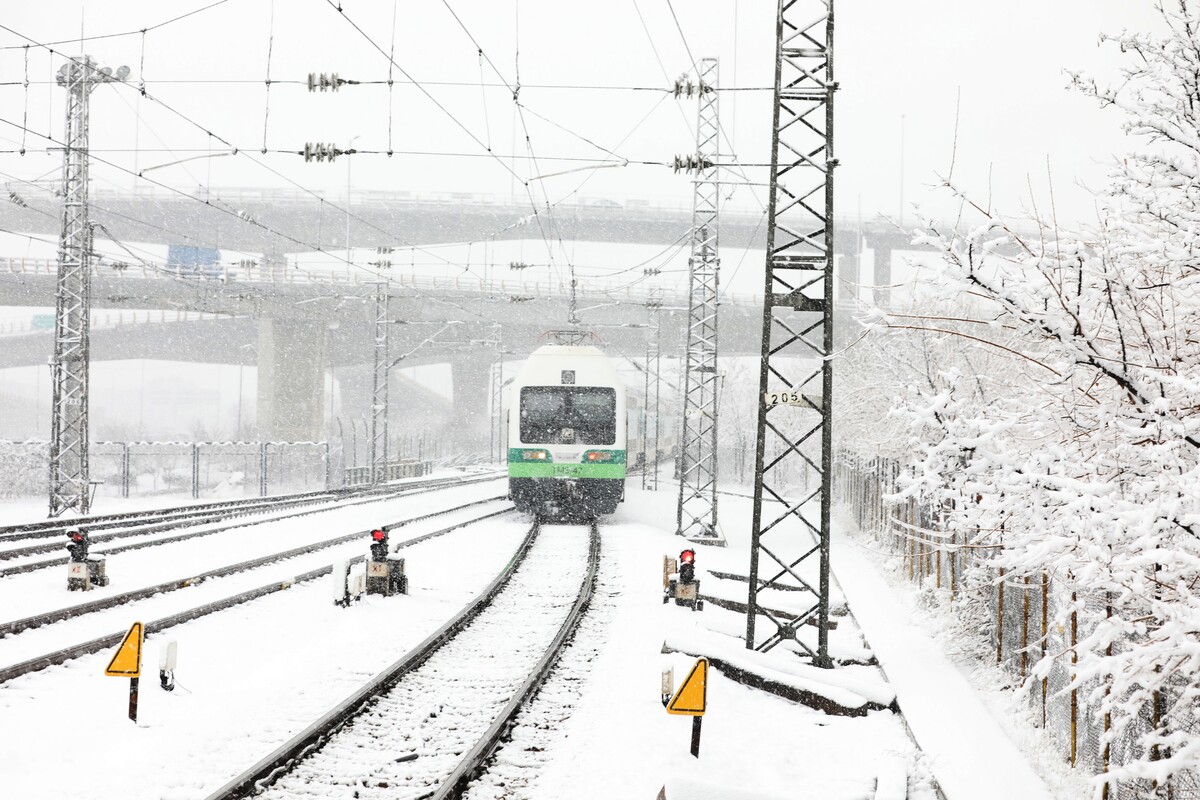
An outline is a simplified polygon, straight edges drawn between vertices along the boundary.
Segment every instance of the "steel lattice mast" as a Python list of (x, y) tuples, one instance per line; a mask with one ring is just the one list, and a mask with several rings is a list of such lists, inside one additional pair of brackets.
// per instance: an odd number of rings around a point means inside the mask
[(715, 58), (703, 58), (698, 65), (699, 97), (695, 188), (691, 247), (689, 316), (684, 371), (685, 396), (683, 409), (679, 498), (677, 510), (677, 533), (691, 540), (725, 544), (717, 529), (717, 302), (718, 274), (719, 128), (717, 95), (718, 63)]
[(92, 235), (88, 199), (88, 164), (89, 98), (94, 85), (125, 78), (129, 68), (120, 67), (115, 78), (111, 69), (99, 69), (92, 57), (85, 55), (64, 64), (57, 73), (57, 84), (68, 89), (62, 180), (63, 199), (58, 259), (55, 342), (51, 364), (52, 394), (49, 481), (49, 515), (54, 518), (70, 508), (87, 515), (90, 506), (88, 406), (89, 346)]
[(371, 482), (376, 484), (384, 482), (388, 460), (388, 378), (389, 373), (388, 338), (390, 320), (388, 316), (389, 302), (388, 283), (384, 281), (377, 284), (375, 298), (374, 355), (371, 434), (370, 448)]
[(661, 325), (660, 312), (663, 302), (663, 286), (658, 276), (662, 271), (657, 268), (648, 268), (643, 272), (652, 277), (654, 282), (649, 289), (649, 297), (646, 303), (648, 314), (648, 330), (644, 377), (644, 410), (642, 420), (642, 453), (643, 457), (642, 486), (644, 490), (658, 491), (658, 465), (657, 458), (660, 445), (659, 433), (661, 417), (660, 401), (661, 391)]
[[(760, 385), (746, 643), (748, 648), (766, 651), (787, 639), (797, 640), (819, 666), (832, 666), (828, 655), (832, 438), (833, 260), (833, 96), (837, 87), (833, 79), (834, 0), (777, 0), (777, 42)], [(781, 619), (758, 604), (758, 592), (780, 584), (806, 591), (813, 605), (795, 618)], [(786, 467), (806, 464), (815, 469), (818, 485), (795, 492)], [(816, 625), (818, 643), (815, 650), (796, 636), (801, 625)], [(756, 619), (762, 613), (776, 628), (764, 639), (756, 639)]]

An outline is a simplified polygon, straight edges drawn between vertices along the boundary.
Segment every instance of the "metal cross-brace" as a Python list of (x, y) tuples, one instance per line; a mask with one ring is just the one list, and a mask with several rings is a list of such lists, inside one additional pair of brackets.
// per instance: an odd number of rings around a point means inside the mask
[(660, 404), (661, 390), (661, 323), (660, 314), (663, 303), (663, 286), (658, 276), (662, 271), (657, 268), (647, 268), (644, 273), (654, 279), (648, 291), (649, 296), (646, 305), (648, 312), (648, 330), (644, 377), (644, 407), (641, 422), (642, 446), (642, 490), (657, 491), (659, 466), (658, 457), (661, 444), (660, 436), (661, 412)]
[(693, 541), (725, 545), (717, 526), (717, 394), (719, 378), (717, 367), (718, 272), (719, 130), (717, 94), (718, 62), (713, 58), (704, 58), (699, 61), (699, 103), (697, 137), (697, 161), (700, 165), (695, 183), (690, 269), (690, 300), (685, 358), (679, 501), (677, 508), (677, 534)]
[[(833, 79), (834, 0), (778, 0), (776, 65), (761, 362), (746, 647), (765, 652), (785, 640), (794, 640), (820, 666), (833, 666), (828, 654), (832, 455), (833, 243), (833, 97), (837, 86)], [(777, 586), (799, 588), (813, 604), (794, 618), (781, 618), (759, 604), (759, 592)], [(793, 480), (805, 463), (815, 472), (816, 484), (799, 486)], [(801, 625), (816, 626), (816, 649), (796, 636)], [(756, 638), (756, 620), (761, 613), (776, 629), (763, 639)]]
[(68, 61), (57, 72), (57, 84), (68, 89), (62, 180), (62, 222), (58, 256), (55, 339), (51, 364), (52, 396), (49, 478), (49, 515), (54, 518), (70, 508), (86, 515), (90, 508), (88, 398), (92, 234), (88, 201), (88, 150), (89, 96), (95, 85), (125, 78), (130, 70), (122, 66), (114, 76), (112, 69), (98, 68), (95, 60), (86, 55)]
[(389, 307), (388, 283), (384, 281), (377, 284), (375, 302), (373, 389), (370, 452), (371, 484), (381, 483), (386, 475), (388, 458), (388, 380), (390, 363), (388, 355)]

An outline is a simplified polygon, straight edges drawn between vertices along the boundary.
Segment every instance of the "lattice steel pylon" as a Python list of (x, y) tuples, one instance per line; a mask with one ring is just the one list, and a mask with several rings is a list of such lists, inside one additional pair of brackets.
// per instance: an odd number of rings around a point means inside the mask
[[(833, 666), (828, 654), (832, 456), (833, 244), (833, 97), (837, 86), (833, 79), (834, 0), (777, 0), (777, 41), (761, 365), (746, 642), (747, 648), (767, 651), (786, 639), (795, 640), (818, 666)], [(806, 592), (813, 605), (794, 618), (782, 619), (758, 603), (759, 592), (782, 584)], [(794, 497), (787, 466), (806, 463), (813, 468), (820, 483), (814, 491), (807, 485)], [(762, 640), (756, 639), (756, 619), (761, 614), (774, 624), (776, 630)], [(816, 625), (816, 648), (796, 636), (799, 627)], [(763, 500), (775, 500), (768, 509)]]
[(684, 386), (679, 497), (677, 511), (677, 534), (691, 540), (723, 545), (724, 541), (717, 528), (717, 391), (719, 379), (717, 368), (718, 211), (719, 193), (719, 128), (717, 92), (718, 62), (713, 58), (703, 58), (698, 65), (699, 100), (693, 222), (689, 263), (690, 283), (689, 315), (685, 353)]
[(129, 69), (122, 66), (114, 76), (112, 69), (100, 69), (90, 56), (84, 55), (64, 63), (57, 74), (57, 84), (68, 89), (62, 180), (62, 227), (59, 241), (54, 352), (51, 363), (52, 397), (49, 478), (49, 515), (55, 518), (70, 508), (87, 515), (90, 507), (88, 397), (92, 233), (88, 200), (88, 140), (90, 91), (98, 84), (124, 79)]
[(663, 287), (659, 277), (661, 270), (657, 268), (647, 268), (643, 272), (654, 280), (649, 289), (646, 304), (648, 315), (648, 330), (644, 377), (644, 407), (641, 423), (643, 468), (642, 473), (642, 490), (657, 491), (659, 466), (657, 459), (660, 446), (659, 432), (661, 415), (660, 401), (661, 393), (661, 326), (660, 311), (663, 304)]
[(377, 284), (375, 298), (374, 355), (371, 434), (370, 448), (371, 484), (379, 484), (385, 479), (388, 460), (388, 378), (390, 365), (388, 352), (389, 312), (389, 298), (388, 285), (386, 281)]

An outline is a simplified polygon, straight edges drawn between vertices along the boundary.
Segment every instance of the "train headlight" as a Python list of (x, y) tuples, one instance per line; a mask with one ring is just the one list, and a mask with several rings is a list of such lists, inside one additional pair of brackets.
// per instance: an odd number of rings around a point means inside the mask
[(545, 450), (538, 449), (536, 450), (527, 450), (521, 451), (522, 459), (528, 461), (545, 461), (549, 460), (549, 453)]

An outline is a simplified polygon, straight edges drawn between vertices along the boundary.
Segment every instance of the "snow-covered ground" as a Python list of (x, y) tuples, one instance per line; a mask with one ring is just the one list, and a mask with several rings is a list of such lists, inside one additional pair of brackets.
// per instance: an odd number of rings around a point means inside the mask
[[(328, 581), (310, 582), (148, 637), (137, 725), (125, 718), (128, 681), (103, 676), (110, 653), (99, 653), (0, 684), (0, 796), (19, 798), (202, 798), (315, 719), (437, 627), (500, 570), (529, 526), (513, 514), (405, 549), (411, 593), (395, 598), (369, 597), (345, 610), (333, 605)], [(659, 699), (660, 671), (672, 664), (680, 681), (695, 659), (661, 652), (666, 640), (698, 642), (716, 656), (742, 654), (743, 616), (709, 605), (701, 612), (661, 602), (662, 558), (682, 549), (674, 535), (675, 492), (668, 482), (656, 493), (644, 492), (631, 479), (626, 503), (602, 527), (602, 570), (590, 614), (564, 664), (574, 679), (557, 688), (552, 679), (537, 714), (552, 722), (550, 735), (539, 738), (536, 766), (511, 796), (534, 798), (652, 798), (666, 784), (669, 797), (776, 798), (933, 798), (928, 757), (918, 750), (899, 715), (884, 709), (856, 717), (831, 716), (739, 684), (712, 670), (699, 759), (689, 756), (691, 719), (666, 714)], [(253, 538), (325, 539), (363, 526), (364, 517), (397, 519), (459, 502), (465, 492), (485, 498), (495, 487), (487, 483), (454, 496), (429, 495), (373, 510), (363, 507), (246, 529), (242, 548)], [(245, 554), (204, 536), (185, 557), (182, 545), (139, 551), (109, 565), (115, 583), (194, 570), (202, 557), (234, 562)], [(729, 548), (700, 548), (698, 560), (705, 592), (733, 592), (705, 570), (746, 571), (750, 500), (722, 496), (721, 517)], [(1, 579), (0, 622), (82, 597), (66, 595), (61, 569), (33, 572), (16, 593)], [(844, 667), (825, 677), (826, 691), (866, 694), (886, 700), (893, 688), (874, 667)], [(155, 679), (158, 653), (171, 640), (180, 642), (176, 692), (161, 692)], [(862, 657), (865, 647), (854, 618), (843, 617), (830, 645), (835, 655)], [(996, 726), (981, 716), (961, 718), (942, 710), (961, 750), (984, 739), (968, 725)], [(758, 665), (795, 681), (815, 681), (802, 664), (779, 650)], [(0, 640), (0, 666), (17, 662), (33, 637), (60, 625)], [(339, 556), (332, 550), (278, 566), (270, 577), (292, 575)], [(127, 607), (95, 616), (111, 634), (139, 618)], [(393, 542), (450, 524), (437, 519), (394, 532)], [(904, 607), (894, 590), (876, 578), (875, 599)], [(994, 784), (1009, 766), (995, 760), (978, 785)], [(231, 577), (210, 591), (213, 597), (230, 595), (242, 586)], [(163, 596), (155, 602), (191, 603), (190, 590)], [(493, 782), (479, 788), (473, 797), (500, 797)], [(1075, 797), (1081, 785), (1068, 783), (1052, 796)], [(943, 698), (923, 696), (910, 702), (944, 708)], [(259, 586), (269, 579), (258, 572), (239, 580)], [(345, 553), (362, 553), (365, 543), (344, 547)], [(1029, 758), (1014, 747), (1008, 759)], [(501, 752), (499, 767), (515, 757)]]

